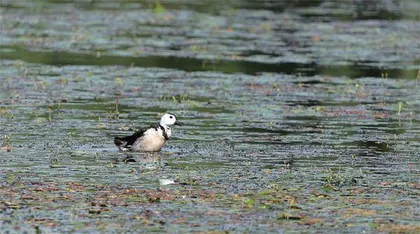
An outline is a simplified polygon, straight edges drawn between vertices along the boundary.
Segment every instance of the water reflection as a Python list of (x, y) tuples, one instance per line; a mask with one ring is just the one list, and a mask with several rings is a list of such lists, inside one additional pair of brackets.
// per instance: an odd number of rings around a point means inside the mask
[[(296, 74), (308, 76), (322, 75), (329, 76), (344, 76), (352, 78), (367, 77), (377, 77), (385, 73), (390, 78), (400, 78), (411, 79), (416, 77), (418, 69), (385, 69), (363, 65), (328, 66), (324, 66), (316, 64), (288, 63), (274, 63), (276, 64), (242, 61), (237, 61), (223, 60), (209, 61), (205, 59), (165, 56), (143, 56), (139, 57), (121, 56), (112, 56), (102, 55), (99, 59), (95, 55), (63, 52), (35, 52), (19, 47), (10, 47), (10, 51), (2, 53), (2, 59), (19, 59), (28, 62), (59, 66), (68, 65), (98, 65), (102, 66), (117, 65), (141, 67), (153, 67), (181, 69), (188, 72), (199, 71), (217, 71), (227, 73), (237, 73), (239, 72), (247, 74), (256, 75), (265, 72), (291, 74)], [(207, 66), (203, 66), (206, 62)]]

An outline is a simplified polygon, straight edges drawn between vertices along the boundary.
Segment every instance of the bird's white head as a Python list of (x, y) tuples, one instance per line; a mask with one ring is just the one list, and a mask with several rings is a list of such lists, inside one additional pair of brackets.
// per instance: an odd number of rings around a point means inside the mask
[(175, 115), (167, 113), (162, 116), (160, 121), (160, 125), (164, 126), (167, 125), (165, 126), (181, 125), (177, 120)]

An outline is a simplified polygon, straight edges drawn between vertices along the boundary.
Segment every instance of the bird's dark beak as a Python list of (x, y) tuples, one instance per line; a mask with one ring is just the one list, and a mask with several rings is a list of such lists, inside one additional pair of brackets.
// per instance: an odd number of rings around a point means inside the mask
[(177, 121), (173, 124), (180, 126), (184, 125), (182, 124), (184, 123), (182, 123), (178, 121)]

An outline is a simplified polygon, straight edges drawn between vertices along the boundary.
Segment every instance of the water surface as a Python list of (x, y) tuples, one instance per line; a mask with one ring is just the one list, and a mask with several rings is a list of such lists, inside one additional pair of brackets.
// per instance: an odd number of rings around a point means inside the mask
[[(104, 1), (98, 2), (46, 1), (7, 1), (1, 4), (0, 67), (1, 185), (0, 222), (5, 231), (99, 232), (103, 231), (162, 232), (288, 232), (299, 230), (318, 232), (418, 232), (419, 207), (420, 75), (419, 14), (417, 1), (369, 1), (365, 2), (315, 1), (276, 2), (256, 1), (184, 1), (180, 3), (172, 1)], [(113, 145), (113, 136), (129, 134), (135, 129), (154, 123), (167, 111), (173, 112), (186, 125), (174, 128), (174, 136), (159, 154), (120, 153)], [(169, 185), (162, 185), (164, 180), (176, 182)]]

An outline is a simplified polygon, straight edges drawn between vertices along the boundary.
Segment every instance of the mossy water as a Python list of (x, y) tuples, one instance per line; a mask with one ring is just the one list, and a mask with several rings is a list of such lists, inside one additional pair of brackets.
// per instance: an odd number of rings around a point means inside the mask
[[(0, 224), (3, 230), (13, 232), (153, 232), (337, 232), (418, 232), (419, 206), (420, 90), (418, 26), (418, 2), (412, 1), (371, 3), (367, 6), (337, 2), (299, 2), (295, 4), (280, 2), (270, 5), (240, 1), (226, 1), (221, 8), (220, 3), (187, 1), (182, 5), (167, 1), (80, 3), (47, 1), (11, 2), (2, 5), (0, 67), (1, 183)], [(127, 134), (140, 127), (158, 122), (160, 114), (173, 111), (185, 125), (174, 129), (174, 135), (161, 152), (154, 154), (120, 153), (113, 144), (113, 136)]]

